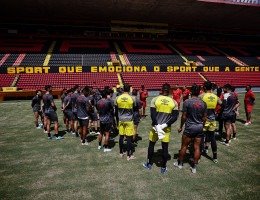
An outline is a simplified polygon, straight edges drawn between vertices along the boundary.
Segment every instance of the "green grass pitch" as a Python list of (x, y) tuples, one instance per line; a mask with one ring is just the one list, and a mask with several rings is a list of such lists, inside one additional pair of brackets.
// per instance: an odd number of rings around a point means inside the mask
[[(181, 135), (176, 132), (179, 126), (180, 118), (172, 127), (172, 135), (169, 150), (171, 158), (168, 162), (168, 173), (164, 175), (159, 173), (160, 168), (154, 165), (151, 171), (144, 170), (141, 164), (146, 161), (148, 141), (148, 133), (151, 121), (149, 116), (140, 122), (138, 133), (143, 138), (139, 142), (135, 153), (136, 159), (131, 161), (119, 157), (119, 148), (117, 142), (111, 152), (105, 153), (97, 149), (98, 144), (97, 140), (92, 140), (89, 146), (81, 146), (79, 138), (66, 134), (64, 140), (57, 141), (49, 140), (42, 130), (34, 129), (33, 116), (29, 101), (13, 101), (0, 103), (0, 199), (98, 199), (183, 199), (197, 200), (212, 199), (244, 199), (260, 199), (259, 143), (260, 123), (260, 94), (258, 94), (253, 115), (253, 125), (245, 127), (241, 122), (237, 121), (238, 133), (238, 140), (232, 142), (229, 148), (218, 143), (218, 153), (219, 163), (215, 164), (209, 159), (202, 157), (198, 167), (197, 174), (191, 174), (187, 163), (182, 170), (173, 167), (174, 155), (179, 151)], [(241, 106), (239, 119), (245, 119), (243, 107), (243, 94), (240, 94)], [(60, 125), (60, 130), (65, 130), (60, 109), (58, 112)], [(160, 143), (157, 143), (155, 151), (161, 149)], [(60, 101), (55, 99), (56, 104), (60, 108)], [(213, 155), (210, 149), (209, 156)]]

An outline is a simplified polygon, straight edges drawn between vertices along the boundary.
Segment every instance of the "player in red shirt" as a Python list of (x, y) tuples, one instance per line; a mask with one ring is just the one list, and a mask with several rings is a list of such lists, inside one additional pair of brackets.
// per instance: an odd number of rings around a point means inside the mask
[(252, 112), (255, 99), (255, 95), (251, 89), (251, 85), (247, 85), (245, 89), (246, 89), (246, 91), (244, 99), (245, 110), (246, 116), (246, 121), (245, 125), (247, 126), (251, 124), (252, 123), (251, 120), (251, 114)]
[(142, 116), (146, 116), (145, 113), (146, 106), (147, 104), (146, 100), (148, 96), (148, 91), (146, 90), (144, 85), (141, 85), (141, 89), (139, 90), (140, 100), (142, 104), (141, 115)]
[(177, 83), (173, 88), (172, 94), (172, 98), (176, 101), (178, 105), (178, 109), (180, 109), (180, 105), (182, 93), (182, 90), (178, 87)]
[(183, 98), (183, 102), (188, 99), (189, 99), (190, 91), (185, 85), (183, 88), (183, 94), (182, 92)]

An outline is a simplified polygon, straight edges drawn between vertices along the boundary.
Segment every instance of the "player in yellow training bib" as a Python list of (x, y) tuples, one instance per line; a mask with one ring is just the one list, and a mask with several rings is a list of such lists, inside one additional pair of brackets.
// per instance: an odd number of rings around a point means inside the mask
[(162, 158), (163, 160), (161, 169), (161, 173), (166, 173), (167, 169), (166, 165), (168, 156), (168, 145), (170, 140), (171, 126), (177, 119), (179, 114), (178, 110), (178, 106), (177, 102), (170, 97), (168, 96), (170, 91), (170, 85), (166, 83), (162, 87), (162, 95), (160, 95), (152, 99), (151, 104), (150, 111), (152, 122), (152, 126), (153, 126), (149, 134), (149, 144), (148, 151), (147, 162), (142, 165), (147, 169), (151, 169), (153, 163), (152, 160), (154, 152), (154, 147), (158, 139), (161, 139), (162, 145), (163, 154)]
[(203, 129), (205, 137), (205, 146), (202, 150), (203, 152), (201, 153), (208, 153), (208, 151), (209, 141), (211, 144), (211, 146), (213, 154), (213, 162), (217, 163), (218, 162), (217, 157), (217, 145), (215, 137), (216, 121), (216, 114), (215, 112), (217, 105), (222, 103), (218, 96), (214, 94), (213, 95), (212, 88), (213, 86), (211, 82), (210, 81), (206, 81), (204, 84), (205, 93), (202, 96), (201, 94), (201, 98), (205, 103), (207, 107), (207, 117), (206, 121), (204, 125), (204, 129)]
[(120, 154), (122, 158), (124, 154), (123, 150), (124, 138), (125, 136), (127, 140), (127, 160), (129, 160), (134, 159), (133, 152), (133, 147), (132, 143), (134, 132), (135, 134), (134, 125), (134, 118), (133, 116), (135, 107), (137, 106), (136, 101), (133, 97), (129, 95), (130, 90), (130, 86), (127, 84), (125, 84), (123, 90), (124, 88), (124, 90), (123, 94), (122, 94), (115, 99), (115, 111), (118, 122), (118, 128), (120, 137), (119, 138), (119, 142)]

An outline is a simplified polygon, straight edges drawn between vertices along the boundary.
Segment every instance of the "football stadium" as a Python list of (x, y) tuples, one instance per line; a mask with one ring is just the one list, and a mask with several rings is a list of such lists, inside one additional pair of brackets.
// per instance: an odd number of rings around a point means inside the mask
[(21, 1), (9, 0), (2, 0), (0, 10), (0, 199), (167, 199), (200, 199), (249, 199), (256, 200), (260, 199), (259, 165), (260, 97), (260, 0), (75, 0), (25, 0)]

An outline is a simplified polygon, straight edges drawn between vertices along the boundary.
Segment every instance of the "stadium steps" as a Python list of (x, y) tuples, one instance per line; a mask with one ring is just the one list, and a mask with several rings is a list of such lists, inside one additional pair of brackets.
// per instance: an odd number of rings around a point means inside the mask
[(1, 60), (0, 61), (0, 66), (2, 66), (11, 54), (5, 54)]
[(115, 42), (113, 42), (113, 44), (116, 49), (118, 54), (121, 55), (122, 55), (122, 51), (120, 49), (119, 45)]
[[(120, 66), (121, 64), (119, 60), (118, 60), (115, 53), (113, 52), (111, 52), (110, 55), (112, 63), (110, 62), (106, 62), (109, 64), (107, 65), (112, 64), (113, 66), (113, 63), (119, 63)], [(122, 86), (123, 86), (123, 83), (122, 78), (120, 73), (117, 73), (118, 81), (119, 85)]]
[(126, 62), (125, 57), (121, 50), (119, 46), (116, 42), (113, 42), (114, 45), (119, 55), (119, 59), (122, 66), (126, 66), (127, 64), (127, 60)]
[(13, 66), (19, 66), (21, 64), (24, 59), (26, 55), (27, 54), (19, 54), (19, 55), (13, 64)]
[(205, 81), (207, 81), (207, 78), (203, 75), (200, 73), (197, 74)]
[[(122, 53), (122, 52), (119, 46), (116, 42), (113, 42), (114, 45), (119, 55), (119, 64), (123, 66), (126, 66), (129, 62), (128, 59), (126, 62), (125, 58), (126, 55)], [(123, 83), (122, 75), (119, 73), (117, 73), (118, 81), (120, 86), (123, 86), (124, 82)], [(127, 62), (128, 61), (128, 63)]]
[(11, 87), (16, 87), (17, 84), (19, 80), (20, 76), (19, 74), (17, 75), (16, 75), (11, 85)]
[(122, 87), (124, 83), (122, 77), (123, 76), (119, 73), (117, 73), (118, 81), (120, 86)]
[(187, 65), (185, 64), (192, 62), (190, 61), (180, 52), (170, 44), (167, 45), (174, 51), (184, 60), (184, 64)]
[(55, 47), (56, 43), (56, 41), (53, 41), (48, 50), (48, 52), (46, 56), (44, 61), (43, 66), (48, 66), (50, 60), (52, 55), (52, 53)]
[(126, 54), (123, 54), (124, 60), (125, 60), (127, 65), (131, 65), (131, 64)]
[(219, 49), (215, 47), (213, 47), (214, 49), (223, 54), (230, 60), (239, 66), (248, 66), (248, 65), (237, 58), (233, 56), (228, 55), (227, 53), (222, 50)]

